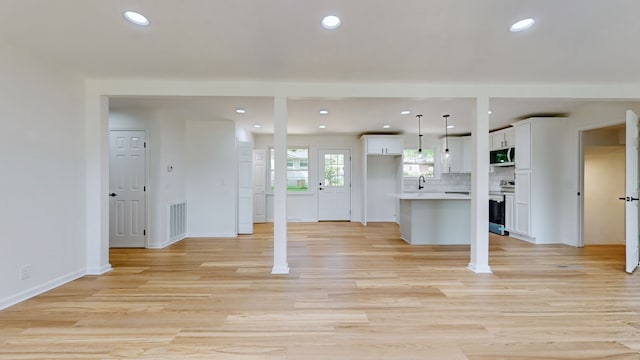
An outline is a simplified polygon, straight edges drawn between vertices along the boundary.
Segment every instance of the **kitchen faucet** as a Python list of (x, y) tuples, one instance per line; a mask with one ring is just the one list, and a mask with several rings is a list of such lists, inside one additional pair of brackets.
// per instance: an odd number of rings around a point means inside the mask
[(425, 177), (422, 175), (421, 175), (418, 180), (418, 190), (420, 190), (424, 188), (425, 187), (421, 184), (424, 184), (426, 181)]

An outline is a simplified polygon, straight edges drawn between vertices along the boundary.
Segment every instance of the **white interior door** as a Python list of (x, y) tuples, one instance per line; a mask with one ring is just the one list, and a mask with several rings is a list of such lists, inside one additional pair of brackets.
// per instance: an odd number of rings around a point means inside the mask
[(249, 142), (240, 142), (238, 148), (239, 153), (238, 174), (238, 234), (253, 234), (253, 145)]
[(350, 220), (351, 204), (351, 182), (350, 178), (351, 170), (351, 161), (350, 150), (334, 150), (320, 149), (318, 159), (319, 169), (318, 173), (319, 177), (318, 198), (319, 208), (318, 216), (320, 221), (339, 221)]
[(626, 114), (626, 138), (625, 201), (625, 227), (626, 249), (626, 271), (631, 274), (638, 266), (639, 260), (638, 197), (638, 135), (638, 116), (632, 111), (628, 110)]
[(135, 131), (111, 130), (110, 135), (110, 171), (109, 194), (110, 198), (109, 227), (110, 247), (145, 247), (146, 229), (146, 205), (145, 201), (146, 181), (146, 172), (145, 131)]
[(253, 212), (254, 214), (253, 219), (254, 223), (264, 223), (266, 220), (266, 200), (265, 196), (266, 186), (266, 150), (254, 150), (253, 153), (254, 159), (253, 163), (254, 175), (254, 181), (253, 185), (254, 191)]

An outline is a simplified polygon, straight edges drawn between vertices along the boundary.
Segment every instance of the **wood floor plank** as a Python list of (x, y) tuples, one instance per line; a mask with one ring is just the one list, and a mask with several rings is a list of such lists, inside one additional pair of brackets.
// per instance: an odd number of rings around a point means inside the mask
[(490, 234), (490, 262), (493, 274), (474, 274), (466, 268), (469, 261), (469, 246), (409, 246), (400, 238), (397, 223), (374, 223), (364, 228), (360, 223), (289, 223), (288, 241), (289, 275), (272, 275), (273, 224), (256, 224), (254, 234), (230, 238), (185, 239), (163, 250), (111, 249), (109, 258), (114, 270), (102, 276), (86, 276), (0, 312), (0, 359), (308, 359), (443, 359), (447, 360), (524, 359), (640, 359), (640, 274), (629, 275), (624, 272), (624, 247), (607, 245), (576, 248), (560, 245), (536, 245)]

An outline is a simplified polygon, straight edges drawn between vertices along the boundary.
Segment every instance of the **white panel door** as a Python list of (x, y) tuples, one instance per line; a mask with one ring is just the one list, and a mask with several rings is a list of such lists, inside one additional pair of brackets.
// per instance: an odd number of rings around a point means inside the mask
[(110, 171), (109, 194), (110, 198), (109, 229), (110, 247), (145, 247), (146, 229), (146, 206), (145, 202), (146, 180), (146, 172), (145, 131), (134, 131), (112, 130), (110, 134)]
[(319, 172), (318, 202), (319, 206), (318, 217), (320, 221), (339, 221), (350, 220), (351, 204), (351, 183), (350, 179), (351, 167), (350, 150), (329, 150), (319, 149)]
[(254, 198), (253, 205), (253, 219), (254, 223), (264, 223), (266, 220), (266, 201), (265, 197), (266, 185), (266, 150), (253, 150), (254, 161), (253, 164), (254, 173), (253, 194)]
[(253, 146), (251, 142), (240, 142), (238, 146), (238, 153), (239, 157), (238, 168), (238, 234), (253, 234)]
[(631, 273), (638, 267), (639, 259), (638, 199), (638, 135), (638, 116), (629, 109), (626, 114), (626, 154), (625, 201), (625, 227), (626, 249), (626, 272)]

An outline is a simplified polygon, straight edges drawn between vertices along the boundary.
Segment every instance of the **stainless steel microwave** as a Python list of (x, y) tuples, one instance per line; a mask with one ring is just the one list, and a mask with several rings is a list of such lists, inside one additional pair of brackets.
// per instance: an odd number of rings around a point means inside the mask
[(490, 151), (490, 164), (494, 166), (515, 166), (515, 148), (511, 146), (511, 148), (495, 150)]

